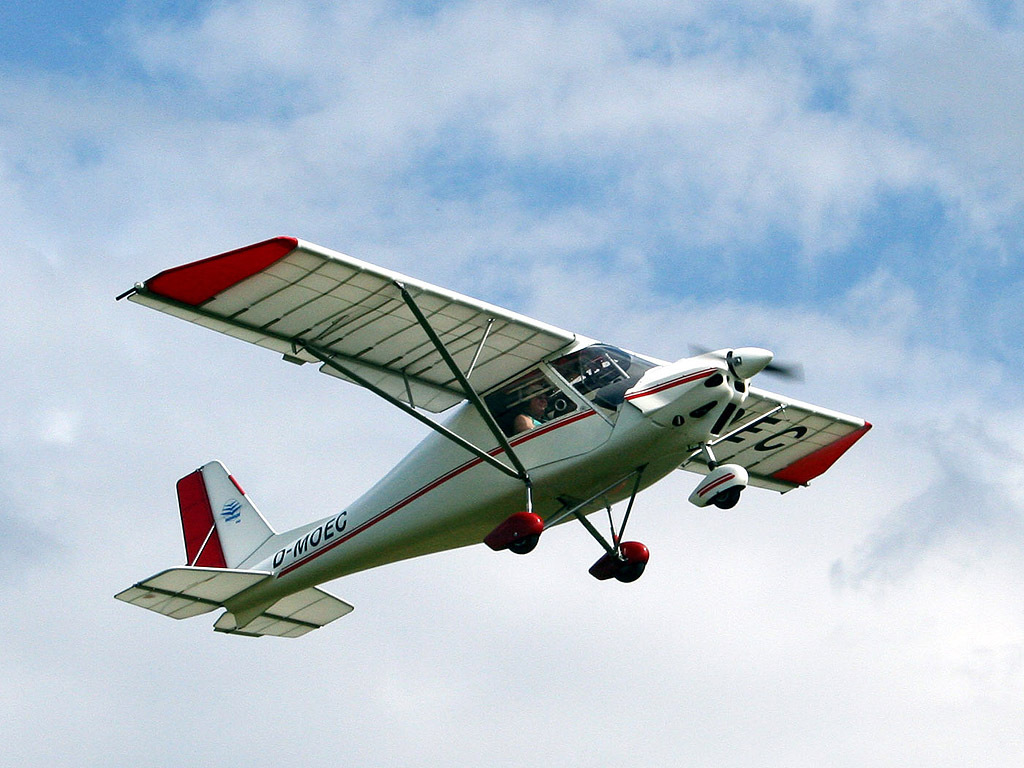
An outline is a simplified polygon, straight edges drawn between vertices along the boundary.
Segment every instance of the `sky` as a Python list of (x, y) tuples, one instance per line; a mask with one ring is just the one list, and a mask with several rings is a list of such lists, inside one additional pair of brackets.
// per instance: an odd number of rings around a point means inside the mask
[[(678, 766), (1011, 766), (1024, 759), (1024, 451), (1020, 448), (1024, 303), (1024, 6), (1002, 0), (719, 2), (386, 2), (380, 1), (12, 2), (0, 5), (0, 376), (0, 612), (0, 746), (7, 761), (95, 766), (299, 762), (306, 765)], [(585, 571), (600, 553), (581, 528), (559, 527), (528, 558), (472, 547), (360, 573), (327, 585), (356, 612), (295, 642), (215, 635), (209, 615), (178, 623), (115, 601), (112, 594), (184, 559), (173, 482), (210, 459), (222, 459), (279, 531), (342, 509), (424, 436), (425, 428), (352, 386), (114, 297), (163, 269), (278, 235), (292, 235), (632, 350), (674, 361), (701, 347), (761, 345), (805, 366), (806, 380), (760, 385), (871, 421), (876, 427), (825, 476), (785, 496), (753, 489), (728, 513), (686, 504), (695, 477), (680, 472), (640, 495), (630, 529), (653, 553), (644, 577), (632, 585), (597, 583)]]

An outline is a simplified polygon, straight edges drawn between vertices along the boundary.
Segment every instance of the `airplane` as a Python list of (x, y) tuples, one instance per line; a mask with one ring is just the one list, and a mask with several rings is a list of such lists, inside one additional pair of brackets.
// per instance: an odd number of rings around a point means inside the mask
[[(870, 422), (753, 387), (750, 381), (761, 372), (786, 372), (766, 349), (748, 347), (702, 352), (671, 362), (624, 350), (292, 237), (278, 237), (161, 272), (118, 296), (274, 351), (294, 365), (317, 364), (322, 372), (361, 386), (431, 429), (426, 438), (366, 493), (338, 512), (282, 533), (274, 530), (223, 464), (212, 460), (176, 483), (187, 565), (166, 569), (118, 593), (115, 598), (179, 620), (225, 608), (213, 626), (216, 631), (246, 636), (300, 637), (349, 613), (353, 606), (319, 588), (319, 584), (384, 564), (483, 542), (494, 551), (529, 554), (550, 527), (577, 520), (600, 546), (600, 556), (588, 572), (598, 580), (636, 581), (650, 562), (646, 545), (623, 538), (638, 493), (681, 468), (700, 475), (689, 501), (697, 507), (733, 508), (748, 485), (785, 493), (821, 475), (872, 427)], [(617, 522), (611, 507), (625, 500), (625, 510)]]

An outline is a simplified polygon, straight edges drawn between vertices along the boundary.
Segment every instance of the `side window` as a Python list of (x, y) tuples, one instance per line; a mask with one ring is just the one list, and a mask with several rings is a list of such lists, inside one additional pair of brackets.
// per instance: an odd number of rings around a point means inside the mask
[(559, 390), (538, 368), (484, 397), (485, 403), (506, 435), (510, 436), (527, 431), (577, 408), (576, 404)]

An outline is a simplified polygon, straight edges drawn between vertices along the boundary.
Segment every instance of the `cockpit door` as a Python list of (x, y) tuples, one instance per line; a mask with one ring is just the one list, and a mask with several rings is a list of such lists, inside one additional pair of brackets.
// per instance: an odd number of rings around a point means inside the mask
[(526, 468), (531, 469), (592, 451), (609, 439), (613, 426), (606, 415), (599, 413), (587, 400), (542, 364), (485, 396), (485, 402)]

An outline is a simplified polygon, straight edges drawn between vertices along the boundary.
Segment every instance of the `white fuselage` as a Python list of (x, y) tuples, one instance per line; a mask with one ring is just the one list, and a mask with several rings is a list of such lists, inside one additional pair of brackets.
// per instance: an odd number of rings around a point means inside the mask
[[(272, 538), (240, 567), (273, 572), (274, 580), (238, 597), (246, 604), (262, 603), (352, 573), (391, 562), (478, 543), (500, 522), (526, 506), (525, 484), (506, 475), (439, 434), (432, 433), (378, 483), (341, 512)], [(705, 364), (679, 364), (652, 368), (628, 393), (615, 411), (594, 406), (567, 386), (564, 391), (580, 408), (510, 439), (510, 444), (531, 475), (533, 510), (546, 520), (574, 502), (584, 501), (620, 479), (624, 480), (584, 510), (587, 514), (629, 496), (633, 488), (632, 471), (644, 466), (639, 488), (645, 488), (673, 471), (704, 440), (728, 403), (743, 400), (727, 371)], [(504, 453), (476, 410), (466, 402), (447, 421), (445, 426), (501, 459)]]

